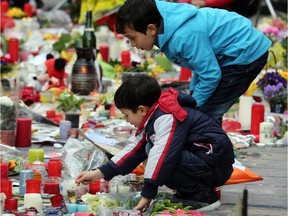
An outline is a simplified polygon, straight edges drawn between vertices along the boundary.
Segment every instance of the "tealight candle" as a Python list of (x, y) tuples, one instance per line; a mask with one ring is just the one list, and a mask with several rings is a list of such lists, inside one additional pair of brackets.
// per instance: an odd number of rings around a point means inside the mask
[(31, 164), (37, 161), (38, 162), (43, 163), (44, 161), (44, 150), (42, 149), (38, 149), (34, 148), (36, 149), (30, 149), (28, 153), (28, 162)]

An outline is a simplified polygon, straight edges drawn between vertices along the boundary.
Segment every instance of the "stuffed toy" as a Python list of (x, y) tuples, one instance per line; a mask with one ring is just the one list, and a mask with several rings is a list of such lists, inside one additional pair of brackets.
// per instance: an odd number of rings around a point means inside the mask
[(46, 60), (45, 64), (47, 72), (48, 73), (39, 76), (35, 76), (33, 79), (38, 81), (43, 85), (42, 90), (43, 91), (48, 90), (52, 88), (56, 88), (65, 89), (66, 85), (65, 87), (64, 79), (65, 73), (66, 60), (62, 58), (57, 58), (56, 60), (52, 54), (48, 54), (46, 57), (47, 60)]

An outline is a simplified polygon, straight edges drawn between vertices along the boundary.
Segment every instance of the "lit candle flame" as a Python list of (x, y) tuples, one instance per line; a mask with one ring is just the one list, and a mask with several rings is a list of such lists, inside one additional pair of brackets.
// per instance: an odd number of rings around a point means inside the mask
[(84, 74), (88, 73), (87, 72), (87, 68), (83, 66), (82, 67), (81, 72)]

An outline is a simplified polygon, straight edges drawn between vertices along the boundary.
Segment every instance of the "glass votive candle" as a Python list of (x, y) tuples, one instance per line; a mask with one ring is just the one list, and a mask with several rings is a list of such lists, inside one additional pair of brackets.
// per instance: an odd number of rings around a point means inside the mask
[(17, 211), (18, 209), (18, 199), (10, 198), (12, 199), (5, 199), (4, 206), (4, 210), (11, 211)]
[(44, 163), (44, 150), (42, 149), (30, 149), (28, 153), (28, 162), (31, 164), (36, 162), (37, 163)]
[(60, 183), (55, 181), (47, 180), (44, 184), (44, 193), (51, 194), (59, 194), (60, 192)]
[(26, 182), (26, 193), (41, 193), (41, 180), (29, 179), (27, 179)]
[(60, 159), (50, 159), (48, 162), (48, 176), (51, 177), (61, 177), (62, 165), (62, 163)]
[(100, 192), (101, 188), (101, 184), (100, 180), (97, 180), (89, 184), (89, 193), (92, 194), (97, 194), (95, 193)]
[(55, 195), (50, 197), (50, 200), (52, 207), (59, 207), (61, 206), (64, 199), (62, 195), (63, 194), (55, 194)]
[(4, 180), (8, 180), (9, 176), (8, 171), (8, 164), (6, 163), (1, 163), (0, 166), (0, 177), (1, 181)]
[(6, 195), (6, 199), (11, 199), (12, 197), (12, 181), (6, 180), (1, 180), (1, 183), (0, 192), (2, 192)]

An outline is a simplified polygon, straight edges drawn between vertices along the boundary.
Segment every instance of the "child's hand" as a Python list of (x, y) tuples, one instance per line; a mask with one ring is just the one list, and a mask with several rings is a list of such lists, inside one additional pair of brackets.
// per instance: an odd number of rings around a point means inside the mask
[(104, 176), (100, 170), (98, 168), (97, 170), (91, 171), (86, 171), (82, 172), (76, 177), (75, 182), (78, 186), (81, 183), (85, 185), (89, 184), (99, 179), (104, 177)]
[(152, 200), (144, 197), (141, 197), (140, 201), (139, 202), (135, 208), (134, 206), (134, 210), (143, 210), (144, 208), (148, 208), (150, 204), (151, 201)]

